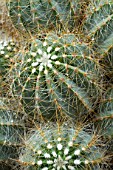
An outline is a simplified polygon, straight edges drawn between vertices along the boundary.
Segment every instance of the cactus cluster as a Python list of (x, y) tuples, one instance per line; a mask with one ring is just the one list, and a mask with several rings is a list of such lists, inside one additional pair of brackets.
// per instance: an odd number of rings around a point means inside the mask
[[(8, 42), (0, 40), (0, 82), (1, 84), (0, 91), (0, 168), (5, 169), (4, 163), (9, 163), (12, 169), (29, 170), (112, 170), (113, 154), (113, 88), (112, 84), (113, 76), (113, 1), (111, 0), (50, 0), (6, 0), (7, 11), (5, 15), (12, 23), (12, 28), (11, 32), (15, 31), (15, 37), (7, 38)], [(7, 19), (5, 25), (10, 26)], [(2, 29), (6, 28), (2, 25)], [(17, 35), (20, 36), (18, 40)], [(4, 166), (1, 166), (2, 162)]]

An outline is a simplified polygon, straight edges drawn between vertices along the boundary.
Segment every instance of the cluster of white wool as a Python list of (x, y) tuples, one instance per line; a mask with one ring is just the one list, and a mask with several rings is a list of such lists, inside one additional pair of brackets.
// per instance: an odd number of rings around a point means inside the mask
[[(83, 158), (81, 152), (85, 151), (86, 149), (85, 147), (79, 148), (77, 149), (74, 144), (71, 140), (65, 143), (65, 147), (64, 144), (64, 140), (60, 137), (58, 137), (57, 140), (51, 143), (49, 142), (47, 142), (45, 148), (43, 146), (42, 150), (41, 148), (38, 150), (34, 152), (37, 153), (38, 157), (38, 158), (37, 162), (35, 162), (41, 170), (49, 170), (51, 166), (51, 170), (60, 170), (62, 169), (67, 170), (67, 167), (70, 170), (75, 170), (75, 167), (79, 166), (81, 163), (85, 165), (89, 164), (89, 160), (85, 159), (83, 161)], [(21, 156), (21, 162), (23, 160)], [(73, 156), (75, 157), (73, 160)]]
[(9, 41), (0, 41), (0, 54), (5, 56), (3, 57), (5, 58), (9, 58), (9, 56), (8, 51), (9, 53), (12, 49), (12, 51), (16, 51), (16, 46), (15, 48), (16, 44), (11, 40)]
[[(52, 55), (51, 50), (52, 52), (53, 48), (52, 46), (48, 46), (47, 45), (47, 42), (45, 41), (44, 40), (43, 47), (46, 47), (47, 46), (47, 47), (46, 50), (44, 50), (40, 48), (38, 48), (36, 52), (30, 52), (30, 55), (35, 58), (35, 63), (34, 61), (33, 63), (31, 58), (30, 58), (26, 61), (28, 62), (32, 62), (31, 64), (32, 68), (32, 73), (35, 73), (37, 69), (36, 70), (37, 65), (38, 67), (39, 72), (43, 70), (44, 69), (45, 69), (44, 73), (46, 74), (47, 72), (46, 67), (51, 68), (52, 68), (52, 61), (56, 60), (56, 59), (59, 57), (55, 54)], [(54, 53), (59, 51), (60, 49), (60, 47), (57, 47), (54, 49)], [(56, 61), (55, 64), (58, 64), (58, 61)]]

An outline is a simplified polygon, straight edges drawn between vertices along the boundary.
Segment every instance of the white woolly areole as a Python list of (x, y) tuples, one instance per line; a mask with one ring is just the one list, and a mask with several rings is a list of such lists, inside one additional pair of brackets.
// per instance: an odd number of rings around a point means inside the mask
[(50, 158), (50, 154), (46, 153), (44, 155), (45, 158)]
[(43, 151), (39, 150), (36, 152), (40, 155), (42, 152)]
[(62, 144), (58, 143), (60, 144), (57, 144), (57, 148), (58, 150), (62, 150), (63, 147)]
[(51, 143), (50, 145), (49, 143), (47, 146), (48, 149), (51, 149), (52, 147)]
[(76, 159), (75, 161), (74, 159), (74, 164), (78, 165), (82, 162), (78, 159)]
[(55, 157), (57, 157), (57, 155), (55, 151), (52, 151), (52, 155)]
[(68, 166), (68, 169), (70, 170), (74, 170), (76, 169), (72, 166)]
[(42, 163), (42, 160), (41, 160), (37, 161), (38, 166), (39, 165), (42, 165), (43, 161)]
[[(51, 69), (52, 67), (52, 60), (55, 60), (59, 57), (53, 53), (60, 50), (59, 46), (58, 48), (57, 46), (53, 52), (51, 52), (51, 51), (53, 47), (52, 46), (48, 46), (46, 50), (41, 50), (43, 49), (38, 48), (36, 52), (30, 52), (30, 55), (34, 57), (34, 60), (31, 64), (32, 67), (36, 67), (39, 66), (38, 70), (40, 71), (44, 71), (42, 70), (47, 67)], [(61, 63), (58, 61), (53, 62), (57, 65), (58, 65)], [(47, 44), (47, 43), (46, 40), (43, 44), (44, 48)], [(31, 62), (31, 61), (30, 57), (27, 61), (27, 62)], [(34, 71), (31, 72), (34, 73)]]
[(68, 141), (68, 146), (72, 147), (73, 146), (73, 142), (71, 140), (69, 143)]
[(64, 153), (64, 155), (67, 155), (69, 153), (69, 149), (67, 148), (65, 148)]
[(47, 163), (48, 164), (53, 164), (53, 161), (52, 160), (48, 160)]
[(49, 170), (47, 169), (49, 168), (46, 167), (42, 168), (42, 170)]
[(76, 155), (80, 155), (80, 150), (78, 149), (76, 150), (75, 150), (74, 154)]

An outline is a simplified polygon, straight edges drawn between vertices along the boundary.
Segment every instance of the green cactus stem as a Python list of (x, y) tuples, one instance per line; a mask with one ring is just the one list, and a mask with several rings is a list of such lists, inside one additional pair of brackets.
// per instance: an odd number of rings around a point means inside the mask
[(29, 32), (29, 31), (32, 33), (37, 33), (38, 30), (42, 30), (43, 28), (43, 31), (49, 29), (53, 29), (57, 30), (62, 27), (62, 29), (67, 30), (72, 30), (77, 27), (79, 22), (78, 22), (82, 17), (83, 16), (82, 9), (83, 11), (82, 6), (86, 7), (85, 6), (85, 2), (83, 1), (76, 0), (76, 2), (73, 0), (61, 0), (63, 1), (57, 0), (40, 0), (16, 0), (18, 1), (13, 0), (9, 0), (8, 4), (7, 2), (10, 18), (11, 16), (12, 21), (16, 28), (22, 32), (26, 30)]
[[(77, 127), (72, 125), (68, 125), (67, 126), (65, 122), (62, 126), (57, 126), (57, 124), (50, 124), (42, 127), (38, 127), (38, 125), (36, 125), (36, 129), (33, 129), (28, 135), (26, 140), (25, 138), (25, 146), (21, 149), (20, 154), (19, 160), (16, 160), (22, 165), (23, 169), (34, 170), (38, 169), (39, 170), (67, 170), (65, 169), (74, 170), (87, 170), (85, 169), (92, 170), (100, 170), (102, 166), (102, 164), (104, 165), (107, 160), (107, 156), (105, 156), (105, 151), (103, 150), (98, 146), (102, 144), (99, 141), (99, 134), (97, 134), (87, 127), (83, 127), (79, 125)], [(87, 132), (90, 131), (89, 133)]]
[(0, 162), (6, 162), (10, 160), (18, 157), (18, 150), (21, 145), (22, 147), (22, 139), (24, 131), (24, 126), (22, 121), (18, 116), (17, 114), (12, 112), (12, 111), (6, 109), (6, 106), (0, 101), (0, 154)]
[[(38, 114), (43, 116), (50, 117), (56, 114), (60, 113), (74, 117), (79, 115), (79, 114), (84, 113), (84, 117), (88, 112), (92, 112), (101, 91), (101, 83), (99, 83), (99, 76), (101, 73), (101, 69), (99, 65), (98, 60), (93, 59), (90, 49), (86, 44), (82, 43), (76, 42), (75, 36), (72, 34), (66, 34), (60, 37), (54, 34), (48, 34), (43, 41), (37, 39), (33, 40), (31, 44), (23, 53), (21, 52), (17, 55), (19, 56), (15, 63), (16, 63), (13, 70), (13, 80), (11, 84), (11, 88), (14, 96), (18, 98), (22, 99), (23, 104), (27, 111), (33, 112), (34, 109), (38, 111)], [(11, 74), (12, 77), (12, 71)]]
[(110, 87), (103, 96), (103, 98), (99, 105), (99, 114), (96, 119), (96, 121), (99, 127), (103, 132), (105, 137), (108, 138), (112, 138), (113, 136), (113, 87)]

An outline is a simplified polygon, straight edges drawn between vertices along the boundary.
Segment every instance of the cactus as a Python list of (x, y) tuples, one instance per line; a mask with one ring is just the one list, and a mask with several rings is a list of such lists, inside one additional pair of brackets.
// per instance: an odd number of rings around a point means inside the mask
[(18, 45), (17, 43), (13, 42), (13, 40), (8, 40), (10, 41), (1, 41), (0, 44), (0, 66), (1, 64), (0, 70), (0, 74), (4, 74), (3, 75), (7, 72), (5, 71), (8, 70), (10, 66), (10, 63), (13, 62), (13, 56), (17, 53)]
[(0, 44), (0, 87), (1, 85), (0, 90), (2, 92), (0, 92), (4, 98), (6, 95), (8, 87), (9, 89), (6, 79), (6, 77), (9, 75), (7, 74), (12, 67), (13, 63), (14, 65), (14, 60), (13, 58), (17, 52), (18, 50), (18, 43), (14, 42), (12, 41), (14, 40), (8, 40), (6, 41), (1, 41)]
[(99, 105), (99, 114), (96, 119), (96, 122), (99, 124), (97, 125), (101, 125), (101, 129), (102, 129), (104, 134), (103, 136), (107, 138), (112, 138), (113, 136), (113, 87), (111, 86), (106, 92), (103, 96), (103, 98)]
[[(17, 60), (14, 62), (16, 63), (13, 70), (13, 81), (11, 84), (13, 95), (22, 99), (23, 104), (27, 111), (33, 112), (33, 109), (37, 110), (38, 114), (49, 118), (55, 114), (65, 114), (73, 117), (77, 116), (83, 112), (85, 117), (88, 112), (93, 112), (93, 109), (101, 91), (101, 82), (99, 85), (99, 80), (98, 78), (101, 73), (101, 69), (97, 60), (90, 56), (91, 54), (90, 48), (84, 43), (75, 42), (76, 40), (74, 34), (66, 34), (60, 37), (54, 34), (48, 34), (43, 41), (37, 39), (32, 41), (31, 45), (22, 53), (18, 54), (19, 61)], [(11, 74), (12, 77), (12, 71)]]
[(102, 62), (107, 67), (106, 70), (108, 71), (107, 75), (110, 74), (110, 77), (113, 72), (113, 56), (112, 58), (113, 50), (113, 1), (111, 0), (99, 0), (94, 1), (92, 0), (92, 4), (91, 2), (90, 4), (87, 10), (86, 10), (87, 12), (84, 26), (85, 33), (88, 35), (85, 37), (91, 40), (93, 44), (93, 48), (95, 49), (96, 55), (98, 55), (100, 59), (103, 59)]
[(86, 3), (82, 0), (83, 1), (76, 0), (76, 2), (73, 0), (61, 0), (63, 1), (57, 0), (32, 0), (20, 0), (14, 1), (16, 0), (10, 0), (7, 4), (8, 6), (9, 14), (11, 18), (13, 23), (17, 29), (21, 31), (21, 32), (26, 31), (33, 33), (37, 33), (37, 30), (43, 30), (42, 32), (44, 32), (44, 30), (51, 29), (54, 30), (52, 29), (57, 29), (58, 31), (59, 27), (65, 30), (69, 30), (67, 29), (73, 30), (73, 28), (77, 27), (79, 22), (83, 16), (82, 11), (82, 6), (86, 7), (85, 6)]
[(0, 154), (0, 162), (6, 162), (15, 158), (18, 158), (18, 150), (19, 148), (22, 144), (22, 139), (24, 131), (24, 128), (22, 120), (20, 122), (20, 117), (15, 113), (11, 112), (13, 111), (8, 110), (6, 106), (0, 101)]
[[(101, 134), (102, 134), (104, 141), (106, 141), (108, 143), (107, 148), (107, 152), (110, 156), (111, 155), (113, 154), (113, 86), (112, 86), (108, 88), (103, 96), (102, 100), (100, 102), (98, 109), (98, 117), (97, 115), (94, 121), (95, 121), (95, 126), (98, 127), (99, 130), (101, 130)], [(113, 161), (113, 156), (110, 164), (113, 165), (112, 163)], [(112, 170), (112, 167), (111, 168)]]
[(36, 129), (33, 129), (29, 134), (25, 140), (25, 145), (20, 151), (20, 155), (19, 160), (17, 160), (25, 169), (32, 170), (37, 170), (35, 169), (42, 170), (58, 170), (62, 169), (67, 170), (65, 169), (74, 170), (87, 170), (85, 169), (92, 170), (100, 170), (105, 163), (106, 165), (108, 157), (105, 155), (105, 151), (101, 149), (102, 148), (98, 145), (101, 145), (99, 137), (99, 133), (98, 135), (97, 132), (86, 126), (80, 125), (80, 121), (78, 126), (76, 126), (71, 121), (69, 126), (69, 122), (65, 122), (65, 123), (61, 125), (57, 124), (46, 124), (46, 126), (40, 125), (39, 127), (36, 123)]

